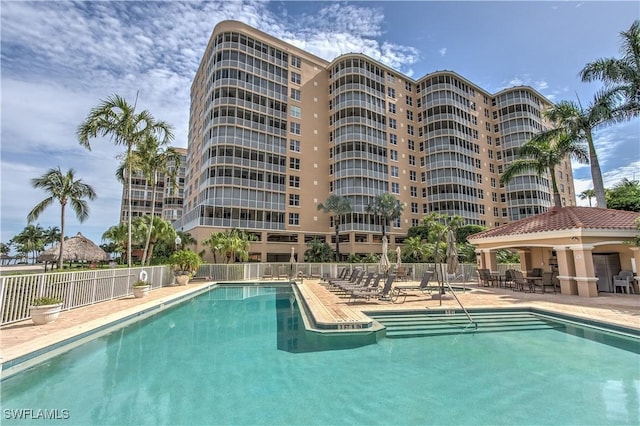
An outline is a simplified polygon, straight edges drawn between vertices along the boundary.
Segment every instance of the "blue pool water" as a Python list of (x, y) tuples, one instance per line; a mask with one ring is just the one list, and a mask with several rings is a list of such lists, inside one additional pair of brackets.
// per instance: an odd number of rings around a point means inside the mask
[[(556, 424), (569, 425), (640, 424), (640, 354), (562, 332), (558, 327), (512, 332), (475, 333), (381, 340), (376, 344), (341, 350), (314, 350), (288, 288), (217, 288), (156, 316), (86, 344), (1, 382), (2, 424), (151, 424), (203, 424), (336, 425), (362, 424), (407, 425)], [(21, 412), (23, 416), (52, 415), (69, 419), (50, 421), (15, 419)]]

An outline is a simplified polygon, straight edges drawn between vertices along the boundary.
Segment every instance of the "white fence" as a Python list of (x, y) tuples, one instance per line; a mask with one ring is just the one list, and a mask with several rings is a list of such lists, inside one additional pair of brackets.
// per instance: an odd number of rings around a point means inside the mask
[[(0, 311), (1, 325), (22, 321), (30, 318), (29, 307), (34, 299), (44, 296), (64, 299), (63, 310), (67, 310), (127, 296), (132, 294), (132, 284), (139, 279), (141, 271), (146, 271), (152, 288), (159, 288), (173, 283), (174, 278), (170, 266), (153, 266), (147, 267), (106, 269), (72, 272), (58, 272), (38, 274), (0, 276)], [(342, 267), (359, 268), (378, 273), (378, 263), (372, 263), (237, 263), (235, 264), (209, 264), (201, 265), (195, 277), (212, 281), (232, 281), (282, 279), (297, 277), (300, 273), (307, 277), (336, 276)], [(438, 270), (434, 264), (421, 263), (403, 264), (408, 273), (408, 280), (419, 280), (426, 270)], [(476, 280), (476, 265), (459, 265), (454, 282), (466, 282)]]
[(29, 307), (34, 299), (44, 296), (58, 298), (64, 300), (63, 311), (125, 296), (132, 294), (132, 284), (139, 279), (141, 271), (147, 271), (147, 280), (153, 288), (165, 286), (173, 281), (173, 275), (169, 266), (153, 266), (136, 268), (100, 269), (85, 271), (2, 276), (0, 280), (0, 316), (2, 325), (24, 320), (30, 318)]

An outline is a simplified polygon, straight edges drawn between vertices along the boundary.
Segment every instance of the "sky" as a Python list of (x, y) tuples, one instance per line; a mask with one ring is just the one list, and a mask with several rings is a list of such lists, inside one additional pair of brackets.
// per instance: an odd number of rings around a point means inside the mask
[[(79, 232), (99, 243), (105, 230), (118, 222), (122, 187), (114, 175), (125, 147), (115, 146), (110, 139), (91, 139), (91, 152), (79, 145), (75, 132), (90, 110), (110, 95), (119, 94), (142, 109), (175, 126), (175, 146), (187, 147), (191, 83), (215, 24), (234, 18), (330, 61), (342, 53), (361, 52), (415, 79), (438, 70), (452, 70), (491, 93), (517, 85), (529, 85), (552, 101), (573, 100), (588, 105), (601, 84), (580, 82), (578, 74), (585, 64), (599, 58), (619, 57), (620, 35), (640, 16), (640, 3), (606, 1), (464, 2), (413, 1), (409, 2), (238, 1), (182, 2), (178, 1), (118, 2), (0, 1), (1, 82), (0, 153), (0, 241), (7, 242), (27, 225), (27, 213), (48, 194), (31, 186), (31, 181), (51, 168), (74, 169), (77, 177), (94, 187), (98, 199), (89, 203), (90, 216), (80, 224), (71, 210), (67, 211), (65, 235), (72, 236)], [(611, 187), (623, 178), (640, 179), (640, 120), (598, 129), (595, 142), (606, 187)], [(45, 227), (60, 226), (60, 205), (55, 204), (46, 209), (35, 223)], [(576, 194), (592, 187), (589, 166), (574, 167)]]

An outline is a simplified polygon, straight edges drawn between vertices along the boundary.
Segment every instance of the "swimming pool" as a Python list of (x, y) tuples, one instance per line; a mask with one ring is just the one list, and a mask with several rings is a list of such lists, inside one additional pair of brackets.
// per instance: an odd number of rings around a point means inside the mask
[(67, 418), (65, 424), (429, 424), (640, 424), (640, 354), (567, 333), (554, 326), (512, 332), (470, 333), (398, 339), (383, 339), (374, 344), (343, 350), (314, 350), (314, 340), (307, 338), (290, 288), (218, 287), (167, 311), (90, 342), (2, 382), (3, 424), (45, 423), (15, 419), (19, 415), (55, 414)]

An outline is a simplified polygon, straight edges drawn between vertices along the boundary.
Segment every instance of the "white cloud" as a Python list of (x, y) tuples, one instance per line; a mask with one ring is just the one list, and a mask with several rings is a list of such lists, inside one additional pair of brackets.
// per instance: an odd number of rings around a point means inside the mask
[(445, 47), (438, 50), (438, 52), (439, 52), (441, 56), (445, 56), (447, 52), (447, 48)]

